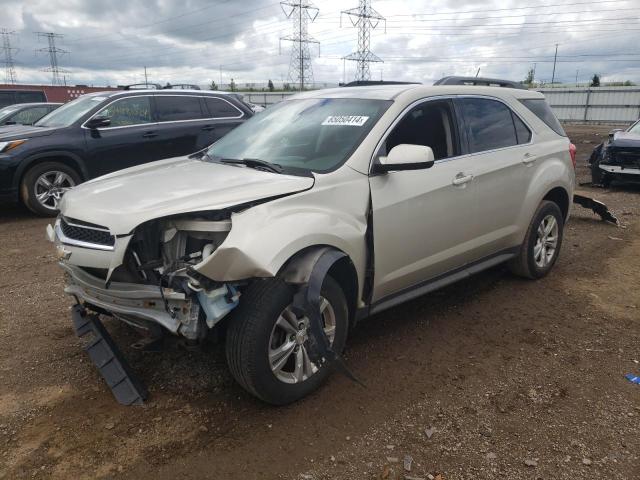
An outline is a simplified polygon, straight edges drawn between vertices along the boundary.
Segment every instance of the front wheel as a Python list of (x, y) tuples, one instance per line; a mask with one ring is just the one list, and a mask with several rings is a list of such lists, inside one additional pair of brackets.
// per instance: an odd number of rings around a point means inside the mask
[(550, 201), (543, 201), (538, 208), (534, 215), (518, 254), (509, 264), (510, 269), (514, 274), (531, 279), (539, 279), (548, 274), (553, 267), (559, 255), (563, 237), (564, 218), (558, 205)]
[[(277, 405), (287, 404), (304, 397), (319, 387), (330, 373), (328, 367), (316, 365), (309, 357), (309, 318), (295, 314), (292, 309), (293, 289), (281, 279), (275, 278), (255, 281), (243, 294), (239, 305), (232, 314), (227, 332), (226, 345), (226, 355), (230, 371), (241, 386), (254, 395), (266, 402)], [(331, 277), (327, 277), (322, 287), (320, 307), (324, 330), (334, 350), (339, 354), (344, 347), (348, 330), (348, 309), (344, 293), (338, 283)]]
[(37, 165), (28, 170), (24, 176), (20, 188), (21, 199), (24, 205), (34, 213), (41, 216), (55, 216), (58, 212), (58, 202), (66, 191), (71, 188), (80, 183), (81, 179), (76, 171), (63, 163), (55, 162), (46, 162)]

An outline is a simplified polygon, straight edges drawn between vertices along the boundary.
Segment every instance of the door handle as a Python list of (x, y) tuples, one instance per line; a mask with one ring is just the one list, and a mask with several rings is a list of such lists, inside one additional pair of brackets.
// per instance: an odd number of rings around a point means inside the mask
[(458, 186), (463, 185), (473, 180), (474, 176), (472, 175), (465, 175), (464, 173), (460, 172), (454, 178), (452, 182), (453, 185)]
[(158, 136), (158, 134), (154, 131), (147, 131), (149, 132), (145, 132), (142, 136), (144, 138), (152, 138)]
[(530, 164), (536, 161), (537, 159), (537, 157), (532, 154), (528, 152), (526, 153), (525, 153), (523, 158), (522, 161), (525, 164)]
[(216, 126), (214, 125), (206, 125), (202, 127), (202, 130), (207, 131), (211, 131), (216, 129)]

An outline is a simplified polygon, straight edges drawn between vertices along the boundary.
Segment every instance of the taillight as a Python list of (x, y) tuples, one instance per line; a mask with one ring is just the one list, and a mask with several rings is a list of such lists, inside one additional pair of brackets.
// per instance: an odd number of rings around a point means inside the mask
[(569, 150), (570, 156), (573, 164), (574, 170), (576, 167), (576, 154), (577, 150), (576, 146), (572, 143), (570, 143)]

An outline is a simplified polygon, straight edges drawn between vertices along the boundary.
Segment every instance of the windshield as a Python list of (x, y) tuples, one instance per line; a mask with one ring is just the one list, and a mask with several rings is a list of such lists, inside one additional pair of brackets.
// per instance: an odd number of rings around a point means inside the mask
[(101, 102), (108, 98), (105, 96), (83, 96), (66, 104), (61, 106), (38, 121), (33, 125), (41, 127), (68, 127), (81, 118)]
[(392, 102), (383, 100), (351, 99), (340, 98), (332, 99), (314, 99), (284, 101), (265, 110), (232, 131), (209, 148), (207, 154), (215, 160), (224, 159), (256, 159), (287, 167), (317, 172), (325, 172), (333, 170), (342, 164), (355, 149)]
[(11, 106), (0, 109), (0, 120), (4, 120), (3, 119), (11, 114), (21, 108), (20, 106)]
[(630, 127), (629, 126), (628, 132), (630, 132), (640, 134), (640, 121), (637, 121), (637, 122)]

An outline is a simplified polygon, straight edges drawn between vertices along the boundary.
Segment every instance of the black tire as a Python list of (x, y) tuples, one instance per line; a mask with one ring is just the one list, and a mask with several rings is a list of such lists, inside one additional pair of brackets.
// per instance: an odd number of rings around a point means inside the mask
[[(531, 279), (538, 279), (547, 275), (553, 267), (558, 258), (562, 243), (563, 235), (564, 219), (561, 211), (559, 207), (556, 203), (549, 201), (543, 201), (534, 214), (531, 222), (517, 256), (508, 263), (511, 272), (519, 276)], [(543, 267), (536, 263), (534, 250), (538, 239), (538, 229), (540, 225), (549, 215), (552, 215), (557, 223), (557, 243), (552, 257)]]
[(36, 183), (40, 177), (44, 174), (56, 172), (61, 172), (68, 176), (69, 180), (75, 185), (81, 183), (81, 177), (74, 169), (60, 162), (45, 162), (36, 165), (28, 170), (23, 177), (20, 187), (20, 196), (23, 204), (34, 213), (40, 216), (49, 217), (57, 215), (58, 210), (54, 208), (48, 208), (40, 203), (37, 198), (38, 187)]
[[(319, 387), (326, 379), (330, 371), (324, 366), (308, 378), (298, 383), (286, 383), (277, 378), (271, 368), (268, 356), (271, 333), (278, 318), (285, 309), (292, 303), (294, 290), (281, 279), (274, 278), (255, 281), (243, 294), (239, 305), (234, 311), (229, 321), (226, 340), (226, 353), (229, 369), (239, 384), (249, 392), (265, 402), (276, 405), (288, 404), (304, 397)], [(334, 350), (339, 353), (343, 350), (348, 330), (348, 308), (344, 293), (338, 283), (332, 277), (326, 277), (322, 289), (322, 296), (328, 300), (334, 310), (336, 321), (336, 330), (333, 345)]]

